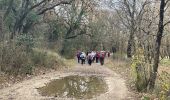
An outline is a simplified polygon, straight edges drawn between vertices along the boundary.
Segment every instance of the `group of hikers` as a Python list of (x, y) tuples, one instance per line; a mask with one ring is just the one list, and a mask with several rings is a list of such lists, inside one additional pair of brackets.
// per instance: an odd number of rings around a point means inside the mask
[(98, 63), (100, 62), (101, 66), (102, 64), (103, 66), (104, 62), (106, 56), (110, 57), (110, 52), (102, 51), (95, 51), (85, 52), (87, 53), (80, 51), (78, 51), (76, 55), (78, 60), (78, 63), (81, 63), (82, 65), (86, 63), (86, 60), (89, 65), (90, 65), (95, 62)]

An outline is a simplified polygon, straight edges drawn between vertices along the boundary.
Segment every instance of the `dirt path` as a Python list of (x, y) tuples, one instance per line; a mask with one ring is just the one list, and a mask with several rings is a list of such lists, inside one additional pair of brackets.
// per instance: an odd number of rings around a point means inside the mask
[(54, 79), (59, 79), (59, 78), (71, 75), (92, 75), (101, 76), (105, 76), (105, 80), (108, 85), (108, 90), (105, 94), (101, 94), (101, 95), (92, 99), (97, 100), (127, 100), (128, 90), (125, 84), (125, 80), (123, 79), (117, 74), (111, 70), (104, 66), (100, 66), (99, 64), (93, 64), (92, 66), (84, 65), (78, 65), (78, 64), (73, 68), (68, 70), (57, 72), (58, 71), (36, 77), (33, 78), (29, 80), (26, 80), (20, 83), (12, 85), (11, 87), (5, 88), (0, 90), (0, 100), (47, 100), (51, 99), (60, 100), (74, 100), (71, 98), (62, 98), (46, 97), (42, 97), (38, 92), (36, 88), (42, 87), (43, 86), (47, 83)]

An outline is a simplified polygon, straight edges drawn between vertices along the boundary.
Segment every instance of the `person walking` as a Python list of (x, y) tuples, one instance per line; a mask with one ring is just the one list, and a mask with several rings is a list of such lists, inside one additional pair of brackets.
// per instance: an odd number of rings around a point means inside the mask
[(104, 61), (106, 53), (104, 52), (106, 51), (101, 51), (100, 54), (100, 64), (103, 65), (104, 65)]
[(99, 61), (100, 56), (100, 52), (98, 50), (96, 53), (96, 63), (100, 62)]
[(91, 66), (93, 58), (92, 55), (91, 51), (89, 54), (88, 52), (87, 61), (88, 59), (88, 64)]
[(107, 55), (108, 53), (108, 57), (110, 57), (110, 52), (108, 51)]
[(80, 63), (80, 59), (81, 61), (80, 57), (81, 53), (80, 51), (77, 51), (76, 57), (77, 56), (78, 63)]
[(84, 64), (85, 64), (86, 55), (83, 51), (80, 56), (82, 66)]
[(94, 63), (96, 56), (96, 52), (94, 51), (91, 52), (92, 58), (92, 62)]

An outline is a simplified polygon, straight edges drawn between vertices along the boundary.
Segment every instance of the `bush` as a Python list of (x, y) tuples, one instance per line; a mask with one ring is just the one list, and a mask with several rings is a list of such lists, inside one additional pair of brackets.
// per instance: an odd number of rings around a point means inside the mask
[(162, 73), (158, 78), (155, 91), (156, 91), (159, 98), (159, 100), (169, 100), (170, 94), (170, 74), (164, 71), (163, 73), (162, 71)]
[(137, 49), (135, 54), (134, 55), (132, 59), (131, 66), (132, 70), (132, 74), (134, 78), (136, 88), (139, 92), (143, 92), (147, 91), (147, 87), (149, 82), (149, 74), (151, 65), (146, 62), (145, 63), (145, 59), (143, 49)]
[(6, 74), (13, 75), (21, 75), (32, 74), (33, 70), (37, 67), (54, 68), (55, 68), (56, 65), (63, 65), (62, 59), (61, 59), (54, 54), (49, 54), (47, 51), (37, 50), (32, 49), (32, 50), (28, 52), (27, 47), (22, 45), (18, 45), (18, 43), (11, 42), (9, 43), (5, 43), (3, 46), (1, 42), (0, 51), (0, 72), (5, 72)]
[(127, 60), (126, 55), (118, 52), (117, 53), (113, 53), (113, 57), (112, 55), (113, 59), (117, 60), (121, 60), (126, 61)]
[[(1, 57), (0, 61), (1, 65), (0, 63), (1, 72), (2, 71), (9, 74), (13, 74), (15, 75), (27, 73), (27, 72), (23, 72), (23, 68), (26, 66), (30, 66), (31, 64), (31, 62), (29, 58), (30, 58), (30, 54), (26, 52), (25, 53), (25, 48), (21, 46), (16, 46), (15, 42), (13, 45), (13, 43), (9, 43), (9, 44), (2, 45), (0, 48), (0, 53)], [(30, 73), (32, 72), (30, 71), (28, 72)]]
[(26, 34), (21, 34), (23, 35), (19, 35), (17, 38), (17, 45), (22, 46), (24, 46), (26, 51), (28, 52), (31, 51), (34, 46), (34, 41), (32, 35)]
[(56, 66), (64, 66), (65, 65), (64, 61), (65, 63), (65, 59), (61, 57), (58, 53), (48, 50), (37, 49), (33, 49), (34, 52), (32, 58), (32, 60), (36, 66), (37, 64), (42, 66), (52, 68)]
[(37, 66), (42, 67), (53, 68), (54, 67), (56, 62), (56, 58), (53, 56), (48, 55), (47, 52), (43, 51), (45, 52), (40, 51), (42, 52), (38, 51), (34, 51), (32, 57), (31, 56), (33, 64)]

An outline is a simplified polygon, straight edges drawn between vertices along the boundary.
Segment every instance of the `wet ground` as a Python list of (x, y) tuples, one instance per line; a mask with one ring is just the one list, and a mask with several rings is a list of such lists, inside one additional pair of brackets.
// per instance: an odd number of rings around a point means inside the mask
[(106, 81), (105, 83), (104, 77), (90, 76), (81, 76), (75, 75), (77, 76), (71, 76), (63, 77), (60, 79), (53, 80), (49, 83), (46, 84), (46, 86), (39, 88), (38, 89), (41, 95), (44, 96), (62, 97), (74, 98), (81, 99), (90, 99), (101, 94), (106, 92), (108, 87), (107, 86)]
[[(81, 99), (86, 100), (84, 99), (101, 100), (128, 100), (128, 98), (127, 97), (128, 93), (129, 93), (125, 83), (125, 80), (120, 77), (121, 76), (117, 74), (105, 66), (100, 66), (100, 64), (94, 64), (91, 66), (86, 65), (80, 66), (82, 65), (78, 64), (76, 66), (70, 69), (63, 71), (55, 71), (44, 75), (38, 76), (28, 80), (26, 80), (20, 83), (15, 84), (7, 88), (1, 89), (0, 92), (0, 100), (74, 100)], [(129, 99), (129, 100), (133, 100), (134, 99)]]

